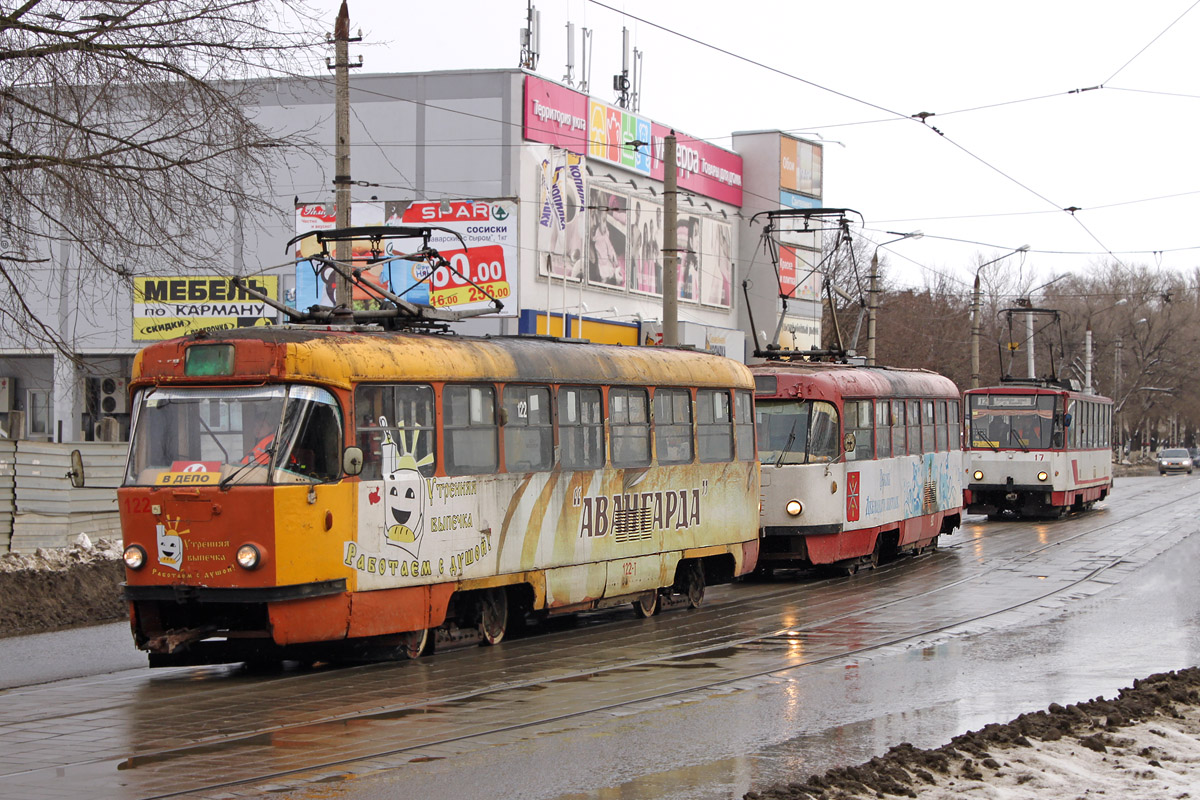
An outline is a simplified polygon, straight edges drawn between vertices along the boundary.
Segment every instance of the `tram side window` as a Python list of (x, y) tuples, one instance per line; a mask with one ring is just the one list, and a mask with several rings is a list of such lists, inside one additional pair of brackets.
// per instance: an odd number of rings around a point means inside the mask
[(921, 426), (921, 401), (909, 399), (906, 403), (907, 411), (907, 428), (908, 454), (913, 455), (922, 453)]
[(611, 463), (618, 467), (637, 467), (650, 465), (650, 424), (647, 392), (643, 389), (613, 388), (609, 392), (609, 417), (611, 444)]
[(892, 400), (891, 404), (892, 412), (891, 420), (892, 428), (892, 456), (902, 456), (906, 454), (906, 430), (905, 403), (901, 400)]
[(509, 472), (526, 472), (552, 469), (553, 465), (553, 436), (552, 413), (549, 387), (508, 385), (503, 390), (505, 470)]
[(697, 427), (699, 460), (703, 462), (725, 462), (733, 460), (733, 429), (732, 412), (728, 390), (697, 390), (697, 403), (698, 423)]
[(922, 414), (923, 452), (933, 452), (937, 449), (935, 435), (936, 427), (935, 404), (933, 400), (924, 400), (919, 402), (921, 403)]
[(432, 387), (427, 385), (360, 385), (355, 391), (356, 441), (364, 453), (363, 480), (378, 480), (404, 465), (419, 470), (424, 476), (432, 476), (435, 464), (435, 434), (434, 395)]
[(891, 426), (890, 403), (886, 400), (876, 400), (875, 404), (876, 448), (878, 458), (886, 458), (891, 456), (892, 433)]
[(675, 464), (690, 463), (693, 458), (692, 423), (692, 411), (689, 391), (685, 389), (665, 389), (661, 388), (656, 390), (654, 397), (654, 412), (655, 444), (658, 464)]
[(874, 453), (874, 443), (872, 413), (873, 403), (869, 400), (846, 401), (844, 406), (846, 431), (854, 436), (854, 449), (846, 454), (847, 460), (870, 460)]
[(737, 459), (745, 461), (753, 461), (756, 455), (753, 416), (752, 394), (748, 391), (740, 390), (734, 393), (735, 410), (735, 432), (737, 448)]
[(936, 425), (936, 450), (942, 452), (949, 450), (950, 433), (947, 419), (947, 404), (945, 400), (934, 401), (935, 405)]
[(497, 444), (497, 431), (494, 387), (478, 385), (446, 385), (442, 394), (443, 422), (446, 473), (452, 475), (494, 472), (498, 469)]
[(949, 441), (951, 450), (961, 450), (962, 444), (962, 432), (960, 422), (962, 418), (960, 415), (960, 405), (958, 400), (949, 401), (949, 410), (948, 419), (950, 427)]
[(836, 459), (840, 452), (840, 443), (838, 439), (839, 426), (836, 409), (832, 404), (815, 400), (812, 404), (808, 454), (808, 462), (823, 462)]
[(564, 469), (575, 470), (600, 468), (604, 465), (603, 444), (603, 422), (601, 414), (601, 398), (599, 389), (588, 387), (561, 387), (558, 391), (558, 420), (560, 443), (560, 463)]

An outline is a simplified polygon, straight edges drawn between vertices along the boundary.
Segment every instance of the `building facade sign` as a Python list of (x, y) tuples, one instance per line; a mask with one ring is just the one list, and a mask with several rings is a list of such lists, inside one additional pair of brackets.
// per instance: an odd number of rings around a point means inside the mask
[[(665, 138), (672, 129), (627, 110), (608, 105), (565, 87), (531, 76), (525, 76), (524, 135), (526, 140), (546, 143), (662, 181), (665, 173), (664, 162)], [(743, 197), (743, 166), (741, 156), (685, 134), (676, 133), (677, 149), (678, 184), (681, 189), (739, 207)], [(645, 146), (631, 147), (633, 141), (645, 142)], [(586, 127), (580, 127), (581, 117)]]
[(823, 152), (820, 146), (810, 142), (785, 136), (780, 136), (780, 183), (782, 189), (817, 197), (822, 197), (822, 170)]

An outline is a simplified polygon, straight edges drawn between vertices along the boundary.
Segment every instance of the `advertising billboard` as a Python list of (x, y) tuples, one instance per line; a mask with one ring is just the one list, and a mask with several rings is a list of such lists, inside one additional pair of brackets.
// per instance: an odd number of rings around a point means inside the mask
[[(494, 296), (515, 314), (518, 274), (517, 201), (506, 199), (481, 199), (438, 202), (392, 201), (354, 202), (351, 214), (352, 225), (428, 226), (446, 229), (434, 232), (428, 243), (450, 262), (450, 268), (442, 267), (430, 274), (428, 263), (394, 258), (420, 248), (420, 239), (381, 241), (382, 250), (373, 251), (370, 240), (353, 241), (351, 259), (363, 280), (419, 305), (459, 310), (488, 309)], [(314, 260), (312, 239), (297, 243), (297, 308), (304, 309), (314, 305), (333, 306), (334, 270)], [(297, 207), (297, 234), (333, 228), (334, 206), (302, 205)], [(376, 295), (358, 285), (353, 290), (353, 301), (356, 308), (370, 308), (378, 303)]]
[[(234, 285), (230, 276), (209, 275), (205, 276), (135, 278), (133, 304), (133, 341), (150, 341), (170, 339), (203, 330), (221, 330), (274, 324), (278, 313), (274, 308)], [(257, 276), (243, 280), (247, 285), (276, 301), (279, 297), (277, 276)]]

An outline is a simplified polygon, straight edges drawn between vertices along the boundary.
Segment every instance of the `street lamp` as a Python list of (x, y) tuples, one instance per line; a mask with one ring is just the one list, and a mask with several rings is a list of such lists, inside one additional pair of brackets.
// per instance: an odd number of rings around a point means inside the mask
[(972, 370), (971, 379), (972, 388), (978, 388), (980, 384), (979, 342), (980, 336), (980, 274), (983, 268), (1000, 261), (1012, 255), (1029, 251), (1031, 245), (1025, 244), (999, 257), (978, 266), (975, 273), (973, 288), (971, 342), (972, 350), (971, 366)]
[(868, 297), (867, 350), (866, 360), (868, 366), (874, 366), (876, 361), (876, 335), (878, 288), (878, 250), (883, 246), (907, 239), (918, 239), (923, 237), (923, 231), (915, 231), (907, 233), (901, 233), (889, 231), (885, 233), (898, 237), (876, 245), (873, 253), (869, 281)]

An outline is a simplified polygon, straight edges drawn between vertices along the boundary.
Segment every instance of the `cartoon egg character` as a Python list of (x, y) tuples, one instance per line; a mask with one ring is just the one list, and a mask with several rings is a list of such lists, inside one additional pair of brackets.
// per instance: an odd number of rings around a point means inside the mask
[(416, 461), (410, 454), (401, 452), (389, 432), (385, 433), (383, 443), (385, 450), (385, 468), (391, 467), (384, 472), (384, 509), (385, 543), (400, 547), (415, 555), (423, 529), (424, 515), (424, 498), (422, 492), (422, 477)]
[(156, 534), (158, 557), (159, 564), (163, 567), (173, 569), (177, 571), (181, 568), (184, 548), (182, 538), (174, 533), (167, 533), (164, 524), (157, 524), (156, 529)]

